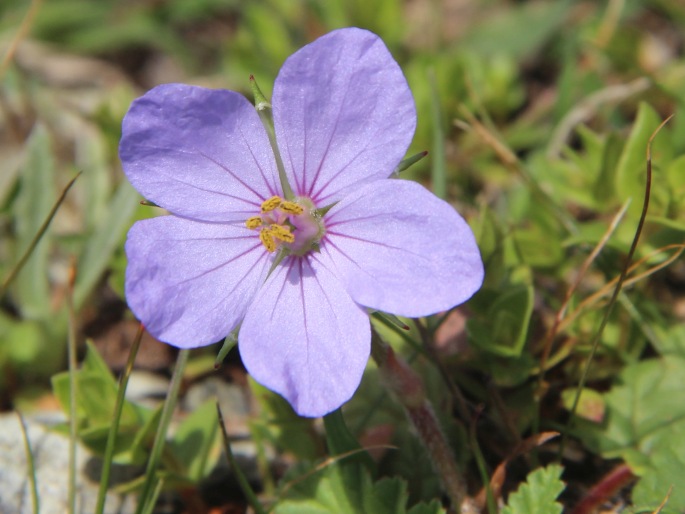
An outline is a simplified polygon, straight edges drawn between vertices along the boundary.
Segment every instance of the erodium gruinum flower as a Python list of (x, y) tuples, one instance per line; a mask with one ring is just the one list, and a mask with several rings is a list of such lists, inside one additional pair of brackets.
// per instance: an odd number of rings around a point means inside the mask
[(126, 175), (140, 193), (172, 214), (136, 222), (127, 236), (126, 297), (131, 308), (153, 336), (182, 349), (214, 343), (239, 327), (238, 348), (249, 373), (259, 382), (284, 396), (301, 416), (320, 416), (345, 403), (357, 388), (370, 353), (369, 309), (410, 317), (430, 315), (464, 302), (482, 285), (483, 265), (471, 229), (452, 207), (415, 182), (389, 177), (407, 150), (415, 130), (416, 116), (413, 98), (401, 70), (379, 38), (366, 30), (350, 28), (331, 32), (296, 52), (285, 62), (275, 82), (272, 100), (275, 135), (293, 197), (288, 198), (281, 186), (273, 150), (255, 108), (239, 93), (178, 84), (159, 85), (134, 102), (124, 119), (120, 155)]

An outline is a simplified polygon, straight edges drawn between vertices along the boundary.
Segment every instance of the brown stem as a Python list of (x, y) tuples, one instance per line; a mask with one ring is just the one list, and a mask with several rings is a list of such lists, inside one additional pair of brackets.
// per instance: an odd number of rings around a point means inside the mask
[(574, 508), (571, 514), (589, 514), (594, 513), (597, 508), (607, 500), (615, 495), (618, 491), (632, 482), (636, 478), (630, 469), (626, 464), (621, 464), (615, 468), (603, 477)]
[(462, 514), (468, 514), (477, 512), (471, 507), (471, 499), (467, 497), (465, 482), (462, 475), (458, 469), (452, 451), (443, 433), (434, 411), (426, 396), (422, 381), (409, 365), (400, 357), (374, 332), (372, 339), (372, 355), (387, 386), (400, 402), (417, 433), (419, 438), (428, 452), (431, 461), (454, 508), (459, 509)]

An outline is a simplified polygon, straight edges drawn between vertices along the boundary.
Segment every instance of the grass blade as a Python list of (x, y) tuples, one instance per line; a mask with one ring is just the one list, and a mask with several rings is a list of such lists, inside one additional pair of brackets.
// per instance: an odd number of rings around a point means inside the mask
[(23, 416), (18, 411), (17, 414), (19, 420), (27, 458), (28, 476), (31, 488), (31, 493), (33, 509), (33, 514), (39, 514), (40, 510), (40, 505), (37, 485), (35, 463), (33, 453), (28, 436), (27, 429)]
[(4, 296), (8, 288), (25, 265), (33, 252), (45, 233), (56, 213), (66, 197), (67, 193), (81, 174), (80, 171), (65, 187), (31, 242), (23, 254), (0, 286), (0, 299)]
[(166, 434), (176, 404), (184, 370), (188, 360), (190, 350), (186, 349), (182, 349), (179, 353), (172, 377), (167, 398), (166, 398), (148, 462), (145, 475), (145, 481), (139, 498), (139, 502), (136, 510), (136, 514), (142, 514), (148, 508), (148, 504), (154, 503), (154, 493), (153, 489), (156, 481), (156, 474), (166, 442)]

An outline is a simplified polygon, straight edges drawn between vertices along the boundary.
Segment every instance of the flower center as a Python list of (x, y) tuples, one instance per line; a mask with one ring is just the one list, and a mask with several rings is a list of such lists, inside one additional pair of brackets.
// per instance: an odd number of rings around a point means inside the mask
[(274, 196), (262, 202), (259, 215), (248, 218), (245, 223), (248, 229), (258, 230), (260, 240), (270, 254), (283, 246), (290, 254), (303, 255), (318, 248), (318, 244), (325, 232), (322, 218), (316, 211), (314, 204), (307, 198), (297, 198), (293, 201), (285, 200), (278, 196)]

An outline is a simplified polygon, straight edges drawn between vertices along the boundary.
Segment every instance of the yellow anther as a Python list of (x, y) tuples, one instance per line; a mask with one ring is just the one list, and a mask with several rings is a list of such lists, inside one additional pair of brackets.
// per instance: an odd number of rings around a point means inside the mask
[(273, 237), (280, 240), (288, 243), (292, 243), (295, 239), (294, 235), (290, 232), (290, 228), (286, 226), (279, 225), (273, 224), (275, 225), (270, 225), (269, 229)]
[(246, 227), (249, 229), (253, 230), (262, 225), (262, 218), (259, 216), (254, 216), (249, 218), (248, 218), (245, 223)]
[(275, 252), (277, 245), (273, 238), (271, 230), (267, 227), (261, 229), (259, 236), (262, 243), (266, 248), (269, 253)]
[(294, 202), (283, 200), (280, 205), (280, 209), (284, 212), (288, 214), (299, 215), (303, 213), (303, 207)]
[(273, 211), (281, 205), (282, 200), (279, 196), (274, 196), (264, 201), (261, 205), (261, 213), (265, 213)]

